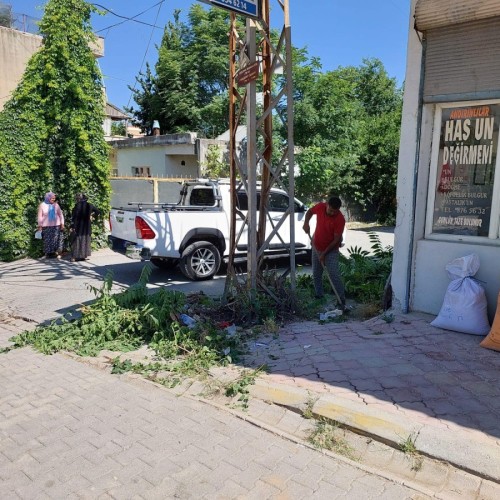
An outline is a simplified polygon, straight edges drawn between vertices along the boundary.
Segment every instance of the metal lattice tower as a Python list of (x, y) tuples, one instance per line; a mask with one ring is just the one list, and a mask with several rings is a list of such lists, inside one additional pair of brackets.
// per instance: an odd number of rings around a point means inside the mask
[[(292, 292), (295, 288), (294, 173), (293, 106), (291, 31), (288, 0), (274, 0), (283, 16), (283, 26), (278, 37), (271, 36), (270, 19), (271, 0), (262, 0), (260, 19), (247, 18), (245, 28), (239, 31), (235, 13), (231, 13), (230, 42), (230, 177), (232, 210), (231, 214), (230, 247), (225, 297), (237, 278), (234, 262), (234, 253), (241, 238), (248, 237), (247, 274), (247, 288), (253, 295), (259, 287), (273, 296), (261, 279), (262, 260), (272, 238), (277, 237), (285, 244), (277, 231), (285, 224), (289, 224), (290, 243), (289, 248), (289, 269)], [(280, 220), (272, 220), (268, 211), (269, 191), (274, 185), (288, 191), (289, 205)], [(273, 151), (273, 118), (282, 120), (286, 136), (279, 151)], [(238, 128), (245, 120), (247, 131), (246, 163), (238, 154), (236, 135)], [(248, 210), (245, 219), (237, 208), (237, 193), (238, 189), (244, 189), (248, 199)], [(242, 85), (241, 73), (255, 67), (258, 63), (261, 77), (256, 82), (254, 78)], [(260, 183), (260, 209), (257, 205), (258, 164), (261, 166)], [(262, 89), (262, 106), (257, 104), (257, 85)], [(288, 185), (282, 180), (288, 168)]]

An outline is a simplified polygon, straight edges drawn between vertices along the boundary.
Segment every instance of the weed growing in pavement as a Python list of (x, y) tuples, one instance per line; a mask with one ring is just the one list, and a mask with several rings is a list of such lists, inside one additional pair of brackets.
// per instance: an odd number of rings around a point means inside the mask
[(276, 322), (277, 321), (273, 318), (266, 318), (263, 322), (263, 330), (268, 333), (278, 334), (280, 327)]
[(395, 318), (394, 314), (390, 313), (385, 313), (380, 316), (380, 317), (382, 320), (389, 324), (393, 322), (395, 319)]
[(306, 400), (304, 409), (302, 413), (302, 416), (307, 419), (311, 419), (314, 418), (313, 410), (314, 404), (318, 401), (319, 397), (313, 397), (309, 392), (308, 397), (308, 399)]
[(416, 437), (414, 434), (410, 434), (407, 438), (399, 443), (399, 448), (403, 453), (408, 454), (413, 454), (417, 453), (417, 449), (415, 445)]
[(238, 400), (238, 404), (244, 409), (248, 409), (249, 393), (249, 386), (254, 384), (257, 377), (263, 372), (267, 371), (268, 369), (267, 365), (263, 365), (255, 370), (243, 370), (239, 378), (226, 386), (225, 395), (228, 397), (234, 397), (239, 395)]
[(341, 430), (340, 426), (337, 422), (333, 422), (324, 420), (318, 420), (314, 428), (308, 437), (308, 441), (314, 446), (319, 449), (325, 449), (346, 457), (352, 460), (358, 460), (353, 449), (344, 437), (340, 436)]
[(341, 315), (324, 319), (318, 321), (319, 324), (338, 323), (342, 323), (347, 321), (348, 319), (347, 315), (345, 314), (341, 314)]
[(411, 470), (418, 471), (422, 468), (423, 462), (423, 458), (419, 454), (415, 444), (418, 435), (410, 434), (407, 438), (399, 443), (399, 449), (410, 459), (411, 463)]

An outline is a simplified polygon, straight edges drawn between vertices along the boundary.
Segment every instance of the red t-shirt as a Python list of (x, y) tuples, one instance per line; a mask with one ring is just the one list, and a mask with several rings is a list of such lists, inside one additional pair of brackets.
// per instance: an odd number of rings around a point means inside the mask
[[(345, 219), (342, 213), (340, 212), (333, 216), (330, 216), (326, 214), (327, 202), (321, 202), (311, 208), (311, 213), (316, 215), (316, 228), (313, 237), (314, 247), (321, 252), (325, 250), (337, 234), (342, 235), (345, 227)], [(339, 250), (342, 239), (341, 237), (338, 245), (333, 250)]]

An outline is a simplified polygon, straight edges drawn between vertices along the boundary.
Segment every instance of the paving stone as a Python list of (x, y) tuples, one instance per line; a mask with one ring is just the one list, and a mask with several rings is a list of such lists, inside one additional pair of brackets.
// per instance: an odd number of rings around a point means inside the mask
[[(270, 481), (278, 488), (267, 489), (262, 477), (286, 478), (275, 470), (285, 465), (293, 470), (295, 462), (301, 464), (293, 480), (295, 486), (301, 485), (308, 498), (327, 498), (346, 493), (329, 479), (336, 476), (351, 486), (349, 492), (357, 496), (358, 480), (345, 470), (346, 466), (321, 455), (321, 467), (313, 460), (319, 453), (304, 447), (284, 445), (278, 436), (257, 437), (253, 427), (241, 420), (231, 424), (220, 412), (165, 396), (167, 392), (131, 385), (130, 377), (115, 377), (59, 355), (47, 357), (22, 348), (0, 356), (0, 378), (7, 388), (16, 387), (12, 393), (0, 396), (0, 433), (12, 439), (7, 455), (0, 452), (0, 483), (14, 495), (16, 479), (28, 487), (30, 481), (37, 483), (41, 474), (62, 466), (63, 457), (83, 466), (69, 470), (66, 483), (60, 486), (60, 494), (85, 496), (82, 490), (67, 488), (67, 484), (77, 484), (78, 478), (94, 479), (99, 486), (95, 496), (106, 496), (111, 488), (128, 493), (132, 497), (164, 498), (160, 494), (189, 495), (188, 483), (170, 480), (168, 487), (161, 474), (181, 474), (181, 465), (161, 460), (178, 454), (183, 467), (201, 463), (197, 494), (212, 495), (212, 473), (225, 463), (228, 484), (234, 489), (266, 496), (291, 494), (291, 478)], [(390, 415), (398, 414), (412, 422), (434, 427), (448, 433), (463, 435), (465, 440), (484, 438), (484, 443), (498, 443), (500, 432), (500, 388), (494, 383), (500, 365), (498, 354), (479, 348), (477, 338), (434, 329), (429, 326), (429, 316), (412, 314), (398, 317), (388, 325), (379, 318), (369, 322), (320, 325), (314, 321), (289, 325), (281, 332), (279, 341), (264, 335), (268, 348), (259, 349), (247, 358), (248, 362), (269, 362), (270, 353), (279, 357), (278, 363), (271, 363), (270, 380), (306, 389), (320, 396), (326, 392)], [(277, 416), (275, 426), (295, 434), (295, 420), (282, 412), (260, 412), (268, 421)], [(51, 448), (51, 435), (57, 435), (69, 448), (79, 448), (80, 454), (71, 450), (53, 448), (54, 458), (41, 450)], [(373, 490), (383, 496), (398, 491), (399, 486), (388, 482), (382, 491), (377, 485)], [(138, 475), (144, 491), (127, 490), (126, 482)], [(19, 475), (12, 460), (23, 466), (31, 476)], [(380, 461), (401, 468), (394, 455)], [(17, 331), (26, 325), (16, 320), (9, 323)], [(33, 462), (37, 449), (45, 469)], [(393, 404), (388, 395), (399, 397), (399, 409)], [(401, 499), (414, 494), (402, 487)], [(380, 391), (401, 388), (407, 394)], [(48, 491), (39, 483), (41, 497)], [(0, 324), (0, 332), (13, 333)], [(374, 336), (373, 331), (385, 331), (384, 335)], [(177, 393), (182, 395), (188, 388), (183, 386)], [(97, 475), (100, 464), (106, 473)], [(434, 418), (434, 408), (439, 414), (439, 419)], [(16, 455), (13, 443), (21, 450)], [(243, 479), (249, 470), (251, 479)], [(431, 475), (425, 482), (433, 483)], [(404, 471), (402, 477), (412, 477)]]
[(495, 500), (500, 498), (500, 484), (491, 481), (483, 480), (480, 487), (478, 497), (485, 500)]

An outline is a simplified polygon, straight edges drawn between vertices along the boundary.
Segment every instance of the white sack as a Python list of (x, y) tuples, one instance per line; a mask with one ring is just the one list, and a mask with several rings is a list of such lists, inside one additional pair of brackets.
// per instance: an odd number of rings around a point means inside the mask
[(448, 263), (445, 267), (447, 272), (450, 280), (472, 276), (476, 274), (480, 266), (480, 261), (478, 255), (474, 253), (463, 257), (457, 258)]
[(485, 293), (483, 287), (472, 278), (466, 277), (451, 281), (447, 289), (441, 309), (437, 317), (431, 324), (432, 326), (464, 333), (479, 335), (486, 335), (490, 332), (490, 327), (487, 316), (487, 303)]

